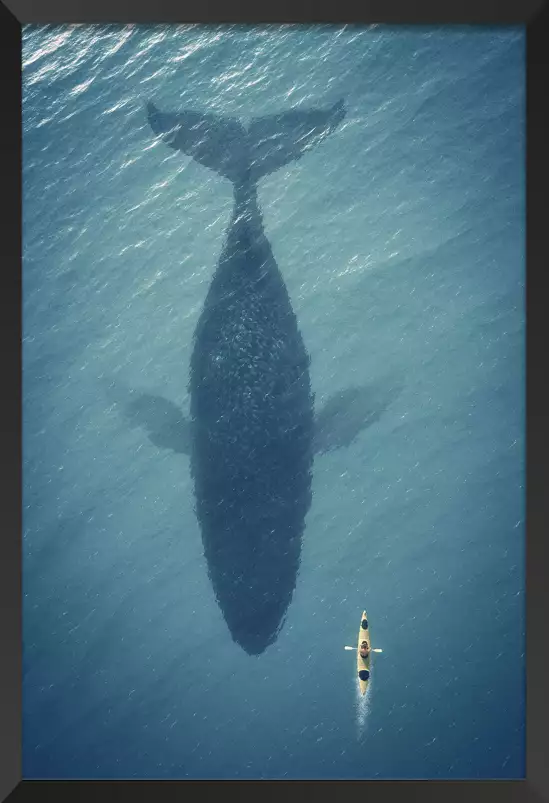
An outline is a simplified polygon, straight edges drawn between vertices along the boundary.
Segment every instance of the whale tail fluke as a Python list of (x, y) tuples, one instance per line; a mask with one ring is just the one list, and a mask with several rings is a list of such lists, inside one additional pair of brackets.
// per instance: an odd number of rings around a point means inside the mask
[(241, 176), (249, 162), (246, 131), (237, 120), (216, 115), (187, 111), (180, 113), (162, 113), (150, 101), (147, 105), (148, 120), (154, 133), (158, 136), (171, 148), (182, 151), (204, 166), (214, 170), (234, 182)]
[(252, 169), (254, 177), (257, 180), (300, 158), (337, 128), (345, 116), (345, 107), (342, 99), (328, 109), (293, 110), (274, 115), (254, 119), (249, 127), (248, 134), (251, 144)]
[(171, 148), (182, 151), (200, 163), (236, 183), (246, 174), (255, 181), (296, 160), (338, 127), (345, 115), (344, 102), (340, 100), (328, 109), (295, 110), (253, 119), (247, 130), (238, 120), (213, 114), (186, 111), (179, 113), (163, 113), (151, 102), (147, 103), (148, 120), (153, 132)]

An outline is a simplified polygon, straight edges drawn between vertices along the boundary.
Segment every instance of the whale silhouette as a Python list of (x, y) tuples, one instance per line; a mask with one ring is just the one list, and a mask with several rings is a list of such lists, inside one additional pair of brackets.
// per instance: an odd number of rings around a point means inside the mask
[(151, 403), (163, 406), (164, 428), (148, 423), (149, 434), (159, 445), (190, 454), (197, 517), (213, 590), (233, 639), (249, 654), (259, 655), (277, 638), (296, 586), (306, 514), (310, 508), (313, 454), (322, 449), (315, 440), (314, 400), (309, 375), (309, 359), (285, 284), (265, 235), (257, 191), (260, 178), (297, 159), (338, 127), (345, 115), (343, 100), (327, 109), (295, 110), (253, 120), (247, 128), (234, 119), (191, 111), (164, 114), (151, 103), (146, 104), (151, 130), (166, 143), (233, 182), (234, 206), (224, 246), (194, 334), (189, 383), (190, 419), (186, 422), (173, 404), (149, 395), (134, 404), (133, 413), (146, 422)]
[(210, 579), (219, 605), (234, 641), (250, 654), (261, 654), (276, 638), (295, 589), (306, 514), (310, 508), (314, 431), (314, 412), (308, 357), (286, 287), (265, 234), (257, 194), (258, 179), (296, 159), (337, 127), (346, 114), (342, 100), (327, 110), (292, 111), (255, 120), (246, 128), (237, 120), (193, 111), (162, 113), (150, 102), (147, 106), (150, 127), (169, 147), (181, 151), (233, 182), (234, 207), (220, 259), (195, 331), (190, 370), (190, 454), (197, 515)]

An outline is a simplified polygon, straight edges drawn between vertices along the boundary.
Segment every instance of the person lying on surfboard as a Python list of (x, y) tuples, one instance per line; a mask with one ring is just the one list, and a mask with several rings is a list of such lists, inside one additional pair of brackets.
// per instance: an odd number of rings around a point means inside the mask
[(367, 659), (369, 655), (370, 651), (370, 649), (367, 641), (365, 640), (361, 642), (359, 652), (360, 656), (364, 659)]

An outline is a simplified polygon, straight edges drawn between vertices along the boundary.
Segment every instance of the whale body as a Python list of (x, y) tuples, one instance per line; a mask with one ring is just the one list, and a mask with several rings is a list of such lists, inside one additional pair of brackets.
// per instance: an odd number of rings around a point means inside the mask
[(190, 399), (189, 446), (197, 515), (211, 584), (233, 640), (249, 654), (258, 655), (276, 640), (295, 590), (306, 516), (310, 507), (315, 425), (308, 356), (286, 287), (264, 231), (257, 191), (259, 178), (298, 158), (338, 126), (346, 113), (342, 101), (326, 110), (293, 111), (254, 120), (247, 129), (236, 120), (190, 111), (174, 114), (161, 112), (149, 102), (148, 119), (154, 133), (170, 147), (183, 152), (233, 182), (234, 206), (223, 249), (195, 331), (188, 388)]

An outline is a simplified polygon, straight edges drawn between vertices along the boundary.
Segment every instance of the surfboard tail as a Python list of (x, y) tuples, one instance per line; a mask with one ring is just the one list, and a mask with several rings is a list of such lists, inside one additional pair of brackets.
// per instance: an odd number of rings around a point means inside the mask
[(340, 100), (328, 109), (295, 110), (253, 119), (247, 130), (238, 120), (213, 114), (186, 111), (179, 113), (166, 113), (159, 111), (151, 101), (147, 105), (148, 120), (153, 132), (171, 148), (182, 151), (200, 163), (238, 184), (245, 175), (254, 182), (293, 161), (297, 160), (337, 128), (345, 116), (344, 100)]

